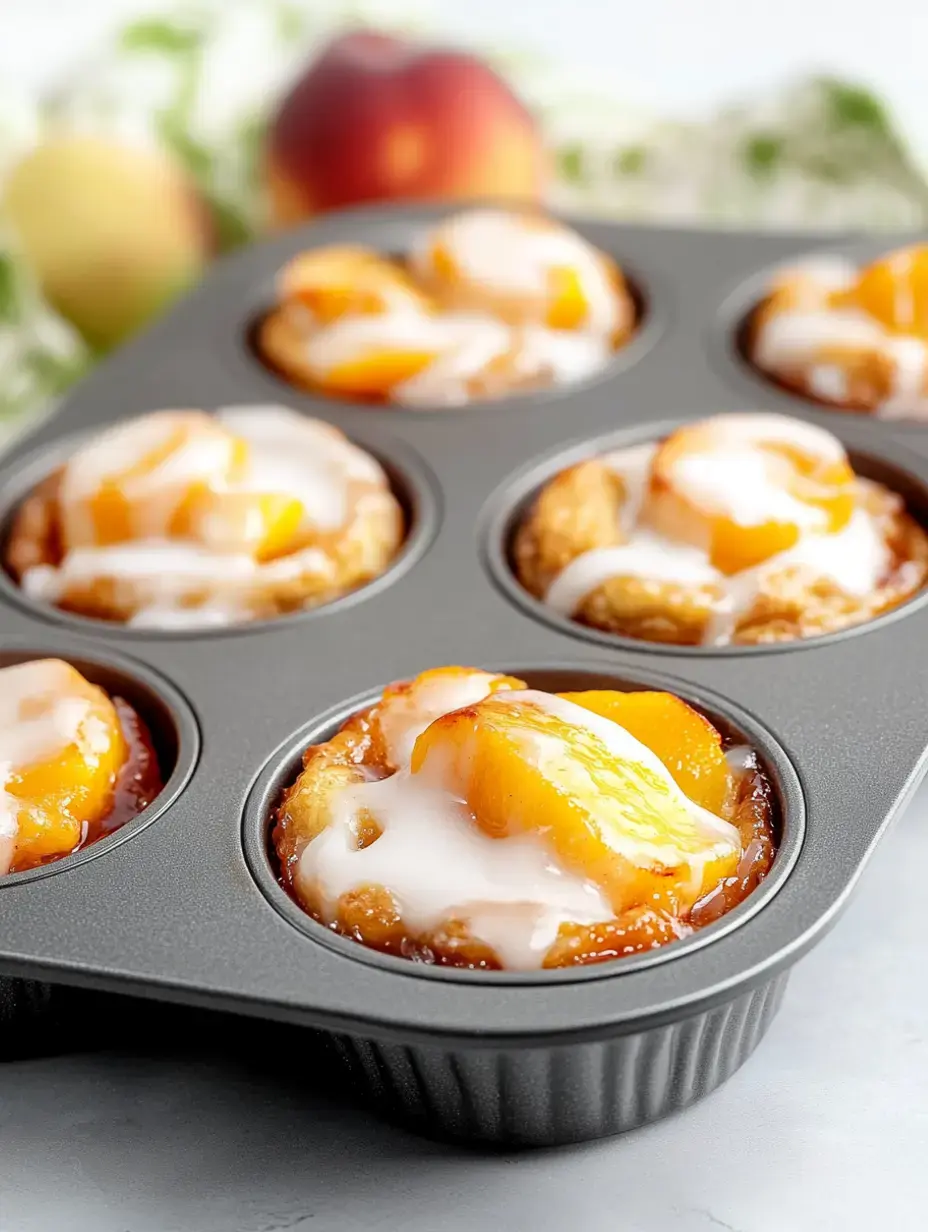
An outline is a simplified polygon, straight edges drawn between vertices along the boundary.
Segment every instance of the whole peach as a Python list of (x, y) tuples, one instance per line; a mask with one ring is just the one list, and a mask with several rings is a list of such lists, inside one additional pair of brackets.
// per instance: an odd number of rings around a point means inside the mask
[(337, 38), (312, 64), (283, 101), (269, 129), (265, 164), (273, 222), (286, 225), (312, 214), (364, 201), (428, 198), (538, 200), (543, 187), (545, 159), (541, 138), (532, 117), (499, 76), (477, 57), (460, 51), (435, 49), (375, 32), (355, 32)]

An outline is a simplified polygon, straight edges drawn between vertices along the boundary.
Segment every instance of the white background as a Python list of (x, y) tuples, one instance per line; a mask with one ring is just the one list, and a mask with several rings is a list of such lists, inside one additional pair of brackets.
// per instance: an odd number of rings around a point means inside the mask
[[(713, 104), (806, 71), (831, 71), (858, 77), (879, 87), (886, 94), (924, 159), (928, 164), (928, 5), (921, 0), (669, 0), (425, 0), (417, 0), (448, 35), (533, 46), (589, 70), (625, 98), (676, 113), (702, 112)], [(166, 0), (0, 0), (0, 80), (30, 87), (52, 80), (62, 67), (89, 50), (116, 20), (170, 5)]]

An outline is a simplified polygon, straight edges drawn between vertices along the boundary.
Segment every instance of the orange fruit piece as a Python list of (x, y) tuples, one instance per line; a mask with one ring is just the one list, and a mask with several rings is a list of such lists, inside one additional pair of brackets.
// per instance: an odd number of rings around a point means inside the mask
[(341, 394), (364, 397), (384, 396), (395, 386), (401, 384), (422, 372), (438, 356), (436, 351), (424, 349), (400, 349), (374, 348), (359, 354), (351, 360), (331, 367), (322, 378), (325, 387)]
[(854, 473), (838, 440), (825, 431), (783, 416), (767, 414), (739, 414), (714, 417), (677, 430), (661, 444), (654, 459), (644, 518), (667, 537), (706, 548), (712, 564), (725, 574), (733, 574), (754, 566), (795, 545), (806, 530), (831, 534), (846, 526), (855, 509)]
[(856, 285), (844, 294), (843, 300), (848, 306), (861, 308), (879, 321), (888, 329), (896, 333), (914, 335), (928, 339), (928, 244), (917, 244), (893, 252), (861, 269)]
[(656, 756), (617, 724), (542, 693), (510, 701), (498, 694), (435, 720), (417, 739), (411, 763), (412, 773), (433, 776), (468, 805), (478, 826), (494, 838), (534, 832), (545, 843), (564, 868), (601, 886), (617, 913), (644, 903), (682, 913), (735, 869), (741, 852), (737, 830), (689, 801)]
[(284, 554), (291, 549), (303, 520), (304, 511), (302, 503), (297, 497), (284, 493), (263, 493), (244, 490), (216, 491), (203, 487), (192, 493), (169, 527), (172, 536), (191, 538), (213, 551), (246, 553), (263, 562)]
[(5, 731), (4, 743), (15, 748), (4, 790), (12, 798), (17, 828), (13, 869), (29, 867), (45, 859), (70, 852), (77, 846), (87, 825), (104, 817), (110, 808), (117, 776), (129, 753), (113, 703), (102, 690), (86, 681), (73, 667), (63, 661), (50, 659), (29, 662), (0, 670), (0, 732)]
[(413, 307), (423, 311), (428, 307), (427, 300), (400, 267), (373, 250), (360, 245), (331, 245), (302, 253), (290, 261), (279, 274), (278, 291), (282, 301), (302, 303), (310, 310), (317, 322), (328, 323), (350, 314), (381, 314), (398, 307)]
[(548, 271), (548, 301), (546, 317), (546, 323), (550, 328), (572, 330), (582, 327), (586, 319), (588, 311), (588, 303), (581, 276), (577, 269), (569, 266), (555, 266)]
[(721, 736), (708, 719), (675, 695), (656, 691), (627, 692), (600, 690), (559, 694), (565, 699), (617, 723), (653, 752), (667, 768), (678, 785), (692, 801), (713, 813), (721, 814), (729, 800), (732, 788), (732, 775), (722, 747)]

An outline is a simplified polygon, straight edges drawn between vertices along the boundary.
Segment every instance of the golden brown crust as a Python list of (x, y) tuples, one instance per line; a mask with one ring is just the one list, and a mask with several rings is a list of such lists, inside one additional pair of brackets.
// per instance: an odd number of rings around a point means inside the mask
[(620, 513), (626, 496), (623, 481), (598, 459), (590, 459), (563, 471), (548, 483), (537, 498), (532, 509), (517, 530), (513, 546), (513, 556), (519, 581), (537, 598), (543, 597), (551, 583), (566, 565), (586, 551), (618, 545), (622, 540)]
[(259, 355), (283, 377), (295, 385), (304, 389), (315, 390), (319, 388), (312, 376), (306, 361), (305, 331), (300, 326), (299, 310), (295, 311), (292, 305), (284, 305), (273, 308), (256, 327), (255, 342)]
[(612, 578), (594, 589), (580, 604), (574, 617), (579, 623), (630, 638), (666, 644), (700, 645), (721, 592), (711, 586), (689, 587), (635, 577)]
[(14, 515), (6, 547), (6, 567), (18, 582), (27, 569), (44, 564), (58, 565), (61, 558), (61, 544), (58, 514), (58, 494), (63, 470), (59, 469), (44, 480), (27, 496)]

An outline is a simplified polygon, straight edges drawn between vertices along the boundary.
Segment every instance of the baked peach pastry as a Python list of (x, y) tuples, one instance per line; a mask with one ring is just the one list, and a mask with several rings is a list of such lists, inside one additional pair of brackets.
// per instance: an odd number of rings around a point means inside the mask
[(160, 410), (105, 430), (81, 448), (25, 501), (14, 518), (5, 564), (29, 597), (69, 611), (138, 627), (173, 628), (216, 626), (269, 618), (329, 601), (382, 574), (398, 551), (404, 535), (404, 517), (381, 465), (332, 426), (277, 406), (228, 407), (213, 414), (196, 410)]
[(163, 786), (150, 735), (142, 719), (125, 700), (110, 697), (64, 661), (46, 658), (0, 669), (0, 874), (20, 871), (56, 860), (90, 844), (124, 824), (152, 802)]
[(654, 948), (690, 934), (741, 902), (764, 878), (772, 863), (775, 841), (772, 788), (755, 754), (743, 746), (730, 750), (709, 719), (668, 693), (604, 691), (552, 694), (534, 690), (516, 678), (458, 666), (427, 670), (410, 682), (390, 686), (375, 705), (351, 718), (330, 740), (305, 750), (302, 772), (280, 802), (273, 834), (283, 884), (303, 908), (322, 924), (369, 947), (423, 962), (483, 969), (553, 968), (598, 962)]
[(446, 406), (580, 380), (605, 365), (613, 351), (627, 340), (635, 326), (635, 304), (617, 265), (569, 228), (546, 217), (476, 208), (451, 217), (429, 231), (402, 261), (361, 245), (334, 245), (301, 253), (287, 264), (277, 279), (277, 305), (258, 327), (257, 346), (266, 360), (295, 384), (332, 395), (425, 408)]
[(712, 646), (776, 642), (815, 636), (865, 621), (905, 601), (924, 585), (928, 574), (928, 535), (907, 512), (902, 498), (882, 485), (856, 475), (840, 442), (825, 430), (791, 418), (772, 414), (727, 414), (683, 426), (662, 441), (608, 453), (571, 466), (546, 484), (514, 536), (511, 561), (523, 587), (560, 615), (601, 630), (651, 642)]
[(806, 396), (848, 411), (870, 412), (885, 417), (928, 418), (928, 244), (917, 244), (888, 253), (863, 268), (837, 257), (818, 257), (780, 273), (750, 322), (747, 340), (749, 355), (756, 366), (781, 384)]

